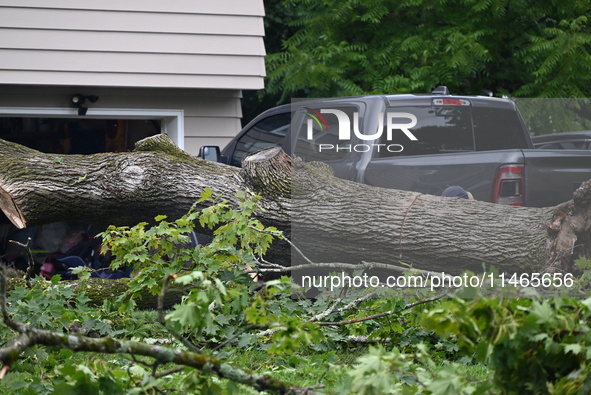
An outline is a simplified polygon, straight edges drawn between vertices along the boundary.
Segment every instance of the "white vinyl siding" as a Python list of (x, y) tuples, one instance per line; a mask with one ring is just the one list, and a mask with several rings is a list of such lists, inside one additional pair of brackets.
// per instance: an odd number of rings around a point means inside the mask
[(89, 3), (76, 0), (0, 0), (0, 84), (135, 87), (229, 89), (263, 89), (264, 67), (263, 20), (264, 12), (262, 0), (224, 0), (220, 1), (178, 0), (171, 2), (151, 0), (107, 0)]

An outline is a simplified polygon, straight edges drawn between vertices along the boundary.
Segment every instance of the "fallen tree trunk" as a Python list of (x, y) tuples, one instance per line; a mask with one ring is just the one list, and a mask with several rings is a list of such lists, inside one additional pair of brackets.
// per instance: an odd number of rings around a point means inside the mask
[(163, 134), (140, 142), (135, 151), (129, 153), (61, 156), (45, 154), (0, 140), (0, 208), (16, 226), (22, 228), (57, 221), (71, 220), (84, 221), (98, 225), (132, 225), (140, 221), (149, 221), (156, 215), (180, 216), (188, 210), (207, 186), (235, 204), (234, 191), (248, 188), (262, 194), (265, 208), (263, 223), (281, 228), (314, 262), (353, 262), (372, 261), (390, 264), (408, 263), (415, 267), (434, 271), (457, 272), (465, 269), (480, 270), (485, 263), (504, 271), (572, 270), (574, 259), (591, 257), (591, 182), (585, 183), (575, 194), (574, 199), (554, 208), (521, 208), (372, 187), (335, 178), (327, 164), (295, 162), (276, 147), (247, 157), (242, 169), (196, 159), (178, 149)]
[(215, 194), (222, 194), (231, 198), (236, 186), (227, 182), (237, 175), (237, 169), (195, 159), (177, 148), (164, 134), (155, 138), (141, 141), (133, 152), (118, 154), (107, 153), (92, 155), (49, 155), (12, 143), (0, 140), (0, 162), (3, 167), (0, 184), (0, 206), (8, 218), (20, 229), (53, 222), (73, 220), (90, 222), (98, 227), (111, 224), (120, 225), (132, 225), (140, 221), (152, 220), (155, 213), (178, 216), (186, 212), (197, 199), (204, 186), (209, 185)]

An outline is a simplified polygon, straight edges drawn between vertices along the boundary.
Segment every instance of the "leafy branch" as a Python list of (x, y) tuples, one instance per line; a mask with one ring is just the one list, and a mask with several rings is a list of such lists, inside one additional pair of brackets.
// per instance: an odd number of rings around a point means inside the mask
[(266, 374), (259, 374), (232, 366), (225, 362), (204, 354), (134, 341), (118, 340), (110, 337), (102, 338), (93, 338), (71, 333), (65, 334), (37, 328), (21, 323), (13, 321), (6, 310), (6, 279), (3, 271), (0, 275), (0, 300), (3, 323), (19, 335), (9, 346), (0, 348), (0, 361), (9, 366), (16, 361), (21, 353), (27, 349), (37, 345), (64, 348), (79, 352), (93, 352), (107, 354), (125, 354), (150, 357), (159, 364), (173, 363), (179, 365), (191, 367), (208, 374), (213, 374), (219, 377), (252, 387), (260, 391), (267, 391), (282, 394), (295, 394), (302, 393), (298, 387), (276, 379)]
[(412, 309), (414, 307), (424, 304), (440, 300), (447, 296), (451, 292), (450, 288), (442, 293), (436, 296), (411, 303), (408, 304), (403, 308), (399, 310), (393, 310), (380, 313), (350, 320), (335, 322), (316, 322), (317, 325), (326, 326), (342, 326), (365, 321), (375, 319), (381, 318), (397, 314), (399, 314), (404, 311)]

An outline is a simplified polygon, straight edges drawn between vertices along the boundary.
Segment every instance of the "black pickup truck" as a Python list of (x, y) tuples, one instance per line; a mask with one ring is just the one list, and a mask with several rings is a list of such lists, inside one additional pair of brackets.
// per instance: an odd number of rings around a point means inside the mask
[(288, 154), (300, 157), (307, 161), (321, 161), (333, 166), (336, 176), (370, 185), (439, 195), (447, 186), (458, 185), (470, 192), (478, 200), (510, 205), (542, 207), (551, 206), (571, 199), (573, 191), (584, 181), (591, 179), (591, 151), (534, 149), (529, 133), (515, 104), (509, 99), (475, 96), (452, 96), (445, 87), (440, 87), (428, 95), (378, 95), (324, 99), (296, 102), (267, 110), (252, 121), (221, 151), (216, 147), (202, 147), (200, 155), (232, 165), (239, 166), (247, 155), (271, 146), (281, 146)]

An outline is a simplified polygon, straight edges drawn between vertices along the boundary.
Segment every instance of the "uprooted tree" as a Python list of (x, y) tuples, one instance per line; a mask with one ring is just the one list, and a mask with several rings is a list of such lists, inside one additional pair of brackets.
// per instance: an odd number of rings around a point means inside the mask
[[(591, 182), (586, 182), (576, 191), (572, 200), (551, 208), (512, 207), (468, 200), (445, 198), (412, 192), (373, 187), (335, 178), (328, 166), (320, 163), (304, 163), (289, 157), (278, 148), (271, 148), (248, 157), (240, 169), (195, 158), (180, 150), (164, 134), (140, 141), (133, 152), (86, 155), (64, 155), (46, 154), (12, 143), (0, 140), (0, 208), (16, 227), (23, 228), (57, 221), (76, 220), (98, 225), (132, 225), (140, 221), (150, 221), (156, 215), (179, 217), (191, 207), (206, 187), (234, 203), (234, 191), (250, 189), (262, 195), (265, 212), (262, 222), (280, 228), (315, 263), (336, 262), (358, 263), (367, 261), (396, 265), (403, 262), (417, 268), (439, 271), (481, 270), (483, 264), (493, 266), (502, 271), (574, 270), (575, 258), (591, 258)], [(277, 263), (286, 254), (275, 254)], [(280, 263), (289, 264), (289, 258)]]

